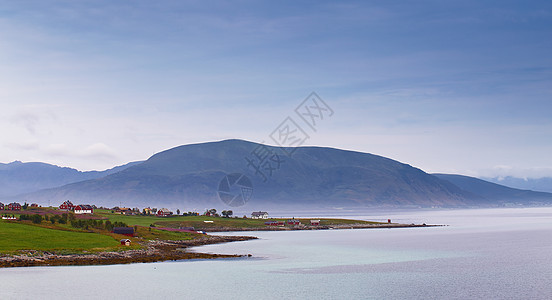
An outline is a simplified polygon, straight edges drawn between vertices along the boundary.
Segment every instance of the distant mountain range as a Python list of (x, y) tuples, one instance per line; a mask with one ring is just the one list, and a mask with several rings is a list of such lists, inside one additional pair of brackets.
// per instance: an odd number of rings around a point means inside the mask
[(133, 162), (104, 171), (94, 171), (82, 172), (75, 169), (37, 162), (23, 163), (19, 161), (6, 164), (0, 163), (0, 197), (7, 197), (32, 192), (43, 189), (58, 187), (71, 183), (104, 177), (108, 175), (116, 173), (141, 162)]
[(552, 192), (552, 177), (534, 178), (520, 178), (512, 177), (509, 176), (507, 177), (481, 178), (483, 180), (510, 187), (514, 188), (531, 190), (545, 192)]
[[(439, 178), (448, 181), (464, 190), (480, 196), (490, 204), (498, 200), (502, 203), (535, 204), (549, 202), (552, 194), (544, 192), (539, 192), (528, 190), (524, 190), (512, 188), (475, 178), (467, 176), (447, 174), (432, 174)], [(482, 199), (479, 203), (485, 203)]]
[[(100, 174), (51, 168), (52, 172), (67, 172), (66, 180), (56, 187), (53, 179), (40, 181), (43, 187), (47, 183), (49, 188), (21, 195), (3, 198), (44, 204), (61, 202), (68, 199), (79, 203), (83, 202), (110, 207), (117, 205), (142, 207), (146, 206), (159, 207), (164, 206), (186, 210), (201, 210), (212, 207), (230, 209), (219, 197), (228, 192), (218, 193), (233, 183), (233, 178), (248, 178), (252, 186), (251, 199), (247, 198), (250, 192), (249, 187), (233, 185), (230, 193), (237, 195), (244, 192), (248, 201), (243, 208), (252, 210), (263, 209), (280, 209), (289, 207), (314, 209), (389, 207), (454, 207), (499, 206), (509, 203), (533, 205), (552, 203), (552, 194), (511, 189), (466, 176), (440, 174), (432, 175), (411, 166), (383, 157), (366, 153), (319, 147), (280, 148), (239, 140), (224, 141), (186, 145), (174, 148), (155, 154), (146, 161), (129, 164)], [(28, 182), (29, 177), (22, 176), (22, 186), (32, 187), (32, 180)], [(220, 184), (227, 174), (241, 174), (246, 176), (229, 176), (230, 180)]]

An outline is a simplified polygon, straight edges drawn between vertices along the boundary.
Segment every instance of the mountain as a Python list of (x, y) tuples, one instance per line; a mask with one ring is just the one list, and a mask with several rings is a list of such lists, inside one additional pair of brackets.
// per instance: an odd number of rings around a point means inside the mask
[(441, 179), (446, 180), (457, 186), (467, 192), (481, 196), (487, 201), (507, 203), (507, 202), (521, 204), (531, 204), (532, 202), (541, 203), (552, 203), (552, 194), (544, 192), (537, 192), (529, 190), (524, 190), (512, 188), (482, 180), (477, 178), (459, 175), (447, 174), (432, 174)]
[(94, 171), (82, 172), (72, 168), (62, 167), (44, 163), (36, 162), (23, 163), (19, 161), (15, 161), (7, 164), (0, 163), (0, 198), (3, 198), (36, 191), (49, 188), (57, 187), (71, 183), (87, 180), (99, 178), (115, 173), (142, 162), (134, 162), (103, 171)]
[[(71, 184), (22, 196), (21, 199), (44, 203), (48, 201), (56, 202), (71, 199), (75, 202), (88, 202), (108, 206), (118, 205), (129, 206), (166, 206), (200, 210), (209, 207), (220, 207), (225, 205), (216, 194), (221, 181), (227, 174), (238, 173), (246, 175), (253, 185), (253, 194), (246, 207), (262, 209), (269, 207), (295, 206), (316, 207), (439, 206), (459, 206), (474, 205), (480, 197), (462, 190), (454, 185), (406, 164), (371, 154), (320, 147), (279, 148), (238, 140), (225, 141), (186, 145), (167, 150), (154, 155), (145, 162), (104, 177)], [(254, 167), (261, 151), (271, 154), (257, 171)], [(255, 163), (248, 165), (248, 160)], [(285, 154), (292, 151), (292, 155)]]
[(508, 177), (481, 178), (481, 179), (498, 184), (514, 188), (545, 192), (552, 192), (552, 177), (534, 178), (520, 178), (512, 177), (508, 176)]
[[(240, 140), (226, 140), (224, 141), (185, 145), (157, 153), (144, 162), (106, 176), (14, 197), (22, 201), (42, 203), (59, 203), (69, 198), (74, 202), (95, 204), (99, 206), (156, 207), (168, 207), (199, 211), (214, 207), (220, 209), (233, 208), (222, 201), (237, 203), (243, 199), (235, 196), (243, 193), (248, 201), (242, 208), (248, 210), (303, 208), (313, 209), (395, 207), (453, 207), (498, 206), (512, 201), (523, 202), (528, 197), (532, 199), (536, 195), (530, 192), (520, 194), (517, 190), (486, 189), (457, 184), (455, 178), (432, 175), (406, 164), (372, 154), (321, 147), (278, 148)], [(543, 193), (539, 199), (547, 201), (549, 194)]]

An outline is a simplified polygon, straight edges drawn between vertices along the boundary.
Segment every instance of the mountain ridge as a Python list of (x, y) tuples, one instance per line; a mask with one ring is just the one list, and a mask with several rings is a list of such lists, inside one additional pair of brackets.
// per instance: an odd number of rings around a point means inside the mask
[[(21, 195), (15, 198), (42, 203), (67, 199), (107, 206), (165, 206), (201, 210), (208, 207), (226, 207), (217, 194), (220, 181), (228, 174), (237, 173), (250, 177), (253, 187), (252, 197), (244, 208), (254, 210), (292, 206), (309, 208), (362, 207), (458, 207), (499, 206), (513, 199), (498, 199), (481, 194), (480, 190), (458, 186), (452, 180), (433, 175), (411, 166), (385, 157), (363, 152), (324, 147), (281, 148), (247, 141), (233, 139), (220, 141), (184, 145), (165, 150), (155, 154), (145, 161), (128, 167), (118, 172), (101, 177)], [(543, 193), (541, 200), (552, 202), (552, 194)], [(254, 165), (263, 158), (264, 165)], [(524, 203), (525, 199), (519, 198), (517, 202)], [(529, 197), (527, 193), (521, 196)]]

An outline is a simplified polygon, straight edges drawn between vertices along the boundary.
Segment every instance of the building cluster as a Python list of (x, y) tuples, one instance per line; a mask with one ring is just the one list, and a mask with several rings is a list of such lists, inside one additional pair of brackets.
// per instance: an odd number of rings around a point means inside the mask
[(165, 217), (170, 216), (174, 214), (172, 211), (167, 208), (159, 208), (161, 209), (147, 207), (141, 210), (140, 212), (139, 208), (114, 207), (112, 210), (116, 213), (126, 215), (152, 215), (161, 217)]

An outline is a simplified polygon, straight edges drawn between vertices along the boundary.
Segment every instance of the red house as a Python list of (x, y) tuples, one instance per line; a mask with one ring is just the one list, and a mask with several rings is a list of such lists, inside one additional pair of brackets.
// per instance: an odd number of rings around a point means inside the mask
[(287, 219), (287, 224), (290, 225), (299, 225), (302, 223), (298, 220), (294, 219), (289, 219), (288, 221)]
[(266, 224), (264, 225), (271, 226), (283, 226), (286, 224), (282, 221), (269, 221), (264, 223)]
[(158, 210), (156, 215), (160, 217), (162, 217), (169, 216), (173, 214), (174, 213), (169, 210), (169, 209), (165, 208), (162, 208)]
[(21, 205), (18, 203), (15, 202), (13, 203), (8, 204), (7, 209), (8, 210), (16, 211), (20, 211), (21, 209)]
[(72, 202), (68, 200), (59, 206), (60, 211), (61, 210), (70, 211), (74, 210), (75, 206), (75, 205), (71, 203)]

